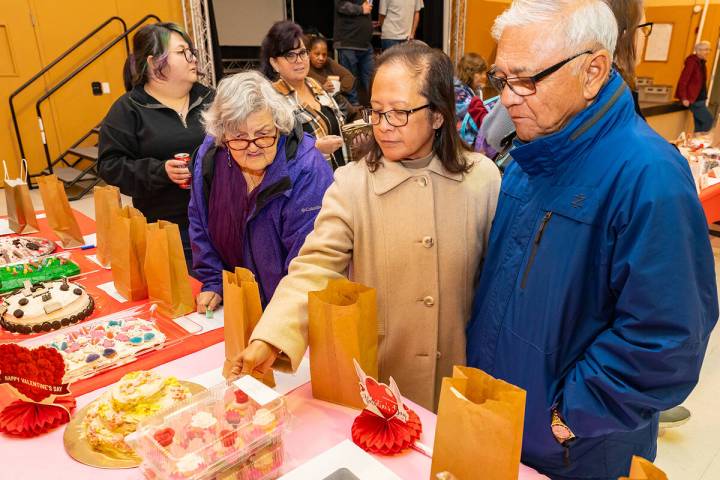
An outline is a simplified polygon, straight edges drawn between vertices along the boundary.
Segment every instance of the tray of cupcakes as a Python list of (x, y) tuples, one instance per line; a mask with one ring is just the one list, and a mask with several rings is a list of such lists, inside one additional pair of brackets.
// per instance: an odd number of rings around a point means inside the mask
[(266, 480), (278, 478), (284, 460), (283, 437), (290, 420), (284, 398), (252, 377), (246, 376), (234, 381), (223, 382), (155, 416), (142, 420), (135, 432), (124, 438), (142, 460), (141, 469), (146, 478), (206, 480), (215, 479)]

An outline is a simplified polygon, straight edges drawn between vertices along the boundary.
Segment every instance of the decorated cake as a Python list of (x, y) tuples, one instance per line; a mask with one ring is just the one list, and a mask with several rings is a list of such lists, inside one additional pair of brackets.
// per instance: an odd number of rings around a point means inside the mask
[(283, 461), (282, 448), (282, 435), (288, 420), (284, 399), (252, 377), (243, 377), (243, 387), (264, 400), (262, 404), (258, 403), (235, 383), (222, 383), (161, 414), (143, 421), (134, 433), (125, 439), (143, 460), (141, 467), (146, 477), (154, 479), (193, 480), (208, 478), (226, 478), (254, 480), (276, 478)]
[(139, 353), (164, 343), (167, 337), (150, 321), (137, 318), (129, 318), (103, 321), (99, 319), (88, 325), (84, 325), (66, 330), (58, 334), (47, 346), (57, 349), (62, 355), (66, 364), (65, 382), (72, 382), (92, 375), (97, 371), (109, 366), (113, 366), (126, 361)]
[(94, 309), (94, 301), (81, 286), (62, 279), (33, 285), (27, 279), (23, 288), (4, 299), (4, 306), (5, 310), (0, 321), (0, 326), (11, 332), (25, 334), (46, 332), (76, 323), (88, 317)]
[(145, 371), (138, 371), (127, 374), (89, 407), (81, 427), (84, 437), (94, 449), (114, 457), (125, 457), (133, 455), (133, 450), (124, 440), (125, 436), (135, 431), (140, 421), (172, 406), (190, 397), (191, 392), (174, 377), (163, 377), (153, 372)]
[(32, 260), (26, 263), (10, 265), (0, 268), (0, 293), (11, 291), (23, 287), (25, 281), (29, 280), (32, 284), (53, 280), (71, 277), (80, 273), (80, 267), (75, 263), (67, 259), (55, 256)]
[(0, 265), (22, 262), (52, 253), (55, 249), (56, 245), (50, 240), (38, 237), (32, 237), (24, 236), (22, 237), (10, 237), (0, 238)]

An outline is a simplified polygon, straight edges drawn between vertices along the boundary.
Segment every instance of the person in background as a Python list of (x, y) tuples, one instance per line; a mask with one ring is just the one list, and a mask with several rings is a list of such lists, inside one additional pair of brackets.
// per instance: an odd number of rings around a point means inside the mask
[(476, 141), (479, 128), (488, 113), (482, 98), (482, 90), (486, 85), (487, 62), (477, 53), (468, 53), (462, 57), (457, 67), (454, 81), (457, 127), (461, 137), (469, 146), (474, 146)]
[[(373, 28), (373, 24), (371, 18), (372, 4), (366, 0), (335, 0), (334, 31), (334, 48), (337, 50), (340, 64), (351, 72), (369, 95), (370, 78), (374, 69), (374, 52), (371, 44)], [(351, 103), (355, 105), (359, 103), (357, 88), (353, 88), (348, 97)]]
[(144, 26), (134, 36), (132, 53), (125, 67), (125, 84), (133, 88), (115, 101), (102, 123), (99, 138), (98, 172), (101, 178), (108, 184), (117, 186), (123, 194), (132, 197), (133, 205), (143, 213), (149, 222), (164, 220), (176, 223), (179, 227), (188, 267), (192, 257), (188, 232), (188, 212), (190, 172), (185, 162), (174, 159), (174, 155), (180, 153), (192, 154), (202, 142), (204, 135), (200, 114), (213, 99), (213, 92), (198, 82), (198, 69), (196, 53), (191, 40), (181, 27), (172, 23), (158, 23)]
[(684, 67), (679, 79), (676, 91), (676, 96), (686, 108), (690, 109), (693, 115), (695, 130), (696, 133), (709, 131), (712, 127), (713, 117), (706, 104), (708, 96), (707, 87), (707, 59), (711, 50), (710, 42), (702, 41), (695, 46), (694, 53), (686, 58)]
[[(308, 75), (322, 85), (327, 92), (334, 95), (339, 93), (347, 97), (352, 92), (355, 82), (355, 78), (350, 71), (328, 56), (328, 46), (325, 38), (318, 36), (312, 36), (306, 43), (309, 51), (310, 59), (310, 69)], [(328, 80), (328, 76), (335, 76), (339, 77), (340, 85), (340, 91), (336, 92), (332, 82)]]
[(344, 116), (332, 96), (326, 92), (318, 82), (308, 76), (310, 67), (309, 53), (305, 46), (302, 29), (292, 21), (282, 21), (274, 23), (261, 43), (261, 63), (263, 72), (273, 83), (274, 88), (282, 95), (294, 110), (296, 118), (302, 125), (304, 130), (316, 138), (316, 147), (325, 155), (333, 169), (346, 164), (342, 150), (343, 142), (341, 135), (341, 128), (344, 123)]
[(326, 189), (332, 181), (332, 171), (321, 154), (314, 146), (314, 139), (296, 126), (292, 109), (259, 72), (249, 71), (224, 78), (218, 86), (216, 98), (203, 115), (208, 136), (198, 151), (193, 167), (193, 185), (189, 213), (194, 269), (203, 286), (197, 298), (198, 313), (214, 309), (222, 302), (223, 270), (233, 271), (236, 266), (251, 269), (258, 281), (262, 305), (266, 305), (312, 227)]
[(714, 262), (705, 218), (687, 161), (637, 115), (629, 88), (612, 65), (618, 31), (611, 9), (602, 0), (516, 0), (495, 21), (492, 34), (498, 41), (496, 65), (487, 73), (516, 127), (512, 164), (505, 171), (497, 210), (467, 332), (469, 365), (527, 390), (522, 462), (555, 479), (614, 479), (627, 474), (632, 455), (655, 459), (659, 412), (682, 402), (696, 385), (710, 334), (718, 319), (718, 302)]
[(377, 290), (378, 323), (385, 326), (378, 348), (381, 381), (393, 376), (405, 396), (428, 409), (436, 408), (441, 378), (451, 375), (453, 365), (464, 365), (464, 328), (469, 314), (471, 294), (493, 216), (500, 178), (497, 169), (486, 157), (467, 151), (455, 131), (452, 83), (452, 61), (442, 52), (415, 41), (392, 47), (380, 57), (372, 88), (372, 110), (367, 114), (373, 127), (375, 143), (369, 156), (335, 171), (335, 181), (328, 190), (313, 230), (276, 291), (252, 335), (251, 343), (241, 356), (234, 373), (263, 372), (277, 360), (276, 367), (296, 370), (307, 348), (308, 323), (307, 314), (308, 292), (324, 289), (328, 280), (345, 276)]
[(415, 38), (416, 32), (420, 18), (420, 11), (424, 6), (423, 0), (380, 0), (379, 7), (379, 18), (378, 25), (381, 29), (381, 46), (384, 51), (399, 43)]

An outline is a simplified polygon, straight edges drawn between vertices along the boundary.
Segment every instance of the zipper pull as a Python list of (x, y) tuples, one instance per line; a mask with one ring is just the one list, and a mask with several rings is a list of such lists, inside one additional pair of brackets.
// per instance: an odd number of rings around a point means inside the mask
[(549, 211), (544, 214), (543, 220), (537, 234), (534, 242), (536, 245), (540, 244), (543, 235), (546, 227), (550, 220), (552, 216), (552, 213), (553, 212)]

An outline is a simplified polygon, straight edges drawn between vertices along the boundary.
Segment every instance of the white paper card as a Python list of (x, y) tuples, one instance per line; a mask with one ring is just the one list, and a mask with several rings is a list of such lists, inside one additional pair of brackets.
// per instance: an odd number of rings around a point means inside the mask
[(37, 219), (46, 218), (46, 214), (43, 212), (44, 213), (40, 213), (36, 214), (36, 217)]
[(8, 219), (0, 219), (0, 236), (14, 233), (10, 228)]
[(113, 298), (118, 301), (125, 304), (128, 300), (123, 297), (116, 289), (113, 281), (111, 281), (106, 283), (98, 285), (97, 287), (105, 292)]
[(322, 479), (344, 467), (361, 480), (401, 480), (398, 476), (369, 454), (364, 451), (349, 440), (345, 440), (339, 444), (315, 457), (292, 471), (282, 476), (279, 480), (293, 480)]
[(212, 312), (212, 318), (207, 318), (206, 314), (200, 314), (195, 312), (185, 315), (185, 318), (189, 319), (193, 323), (201, 327), (200, 331), (191, 331), (187, 329), (190, 333), (200, 334), (215, 330), (224, 327), (224, 313), (222, 307), (219, 307)]
[(190, 379), (191, 382), (199, 384), (207, 388), (211, 388), (225, 381), (225, 380), (222, 374), (222, 368), (217, 368), (197, 376)]
[(276, 384), (275, 389), (280, 395), (285, 395), (303, 385), (310, 382), (310, 377), (309, 356), (304, 356), (295, 373), (289, 373), (274, 371), (275, 381)]
[(275, 391), (250, 375), (246, 375), (233, 382), (235, 386), (242, 390), (257, 403), (261, 406), (263, 406), (279, 398), (280, 394)]
[(86, 255), (86, 258), (91, 261), (95, 263), (104, 269), (109, 270), (110, 270), (110, 267), (106, 267), (102, 265), (99, 261), (97, 257), (97, 255)]

